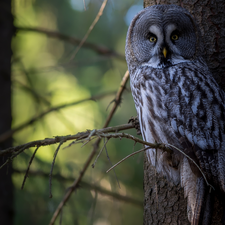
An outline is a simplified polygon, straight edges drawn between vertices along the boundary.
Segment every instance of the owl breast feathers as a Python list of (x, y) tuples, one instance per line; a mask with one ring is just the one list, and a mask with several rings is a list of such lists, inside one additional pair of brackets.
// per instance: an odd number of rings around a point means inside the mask
[(198, 26), (189, 12), (179, 6), (171, 5), (157, 5), (145, 9), (136, 15), (129, 28), (126, 41), (126, 58), (130, 74), (131, 88), (140, 124), (142, 135), (144, 140), (152, 143), (156, 141), (165, 144), (169, 144), (178, 148), (195, 161), (199, 168), (183, 154), (179, 153), (174, 147), (172, 156), (163, 150), (148, 149), (147, 154), (150, 163), (156, 167), (157, 171), (165, 176), (176, 185), (180, 183), (188, 200), (188, 218), (192, 225), (209, 224), (211, 219), (210, 204), (214, 194), (209, 192), (209, 188), (206, 184), (205, 178), (224, 197), (225, 189), (225, 95), (212, 76), (203, 58), (203, 47)]

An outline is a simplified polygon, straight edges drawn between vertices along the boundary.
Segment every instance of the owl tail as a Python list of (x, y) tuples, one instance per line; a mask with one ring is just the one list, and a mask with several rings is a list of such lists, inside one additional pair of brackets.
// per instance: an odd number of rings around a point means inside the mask
[(213, 206), (214, 202), (214, 193), (210, 193), (209, 188), (207, 186), (203, 177), (199, 177), (197, 181), (197, 193), (195, 206), (191, 225), (210, 225), (211, 223)]

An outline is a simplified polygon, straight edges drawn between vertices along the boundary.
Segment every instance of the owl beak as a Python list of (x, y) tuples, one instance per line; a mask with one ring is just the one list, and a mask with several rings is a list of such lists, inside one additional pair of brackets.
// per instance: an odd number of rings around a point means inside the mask
[(167, 53), (167, 51), (165, 47), (163, 49), (163, 54), (166, 59)]

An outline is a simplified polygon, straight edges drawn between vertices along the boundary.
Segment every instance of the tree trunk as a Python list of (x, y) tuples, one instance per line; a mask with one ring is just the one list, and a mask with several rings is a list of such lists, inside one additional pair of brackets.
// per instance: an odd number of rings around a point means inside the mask
[[(8, 0), (0, 0), (0, 107), (0, 135), (11, 128), (11, 67), (11, 54), (12, 56), (11, 47), (11, 40), (13, 33), (13, 18), (11, 14), (11, 2)], [(13, 224), (13, 186), (11, 177), (12, 173), (12, 165), (3, 167), (0, 171), (0, 224), (9, 225)], [(7, 141), (0, 143), (0, 150), (5, 149), (11, 146), (11, 140), (7, 140)], [(9, 156), (5, 156), (0, 159), (0, 166), (7, 160), (5, 159)]]
[[(194, 16), (200, 27), (206, 52), (206, 60), (211, 71), (214, 77), (223, 89), (225, 89), (225, 14), (224, 16), (225, 8), (225, 1), (223, 0), (210, 1), (206, 0), (185, 0), (183, 1), (179, 0), (144, 0), (144, 7), (157, 4), (177, 4), (187, 9)], [(144, 225), (162, 224), (167, 225), (171, 224), (176, 225), (184, 225), (189, 224), (187, 217), (187, 202), (184, 198), (183, 189), (179, 186), (175, 187), (159, 174), (156, 174), (155, 169), (149, 163), (145, 154), (144, 171), (144, 189), (145, 193), (144, 212)], [(214, 205), (213, 220), (212, 225), (220, 225), (223, 211), (221, 202), (220, 204), (217, 198)]]

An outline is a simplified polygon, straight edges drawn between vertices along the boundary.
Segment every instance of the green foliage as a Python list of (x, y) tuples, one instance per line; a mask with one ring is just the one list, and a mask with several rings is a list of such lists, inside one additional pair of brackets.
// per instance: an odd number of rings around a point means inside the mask
[[(25, 31), (18, 29), (12, 43), (13, 55), (12, 65), (13, 117), (13, 129), (54, 106), (68, 103), (111, 91), (116, 91), (127, 68), (126, 62), (116, 57), (99, 54), (88, 48), (81, 48), (75, 58), (70, 60), (71, 56), (77, 47), (57, 38), (51, 38), (42, 33)], [(49, 182), (48, 177), (30, 175), (25, 184), (24, 191), (20, 189), (25, 173), (14, 172), (13, 179), (15, 187), (15, 225), (24, 224), (48, 224), (56, 208), (63, 197), (67, 188), (72, 184), (72, 180), (61, 180), (53, 176), (58, 173), (64, 177), (77, 178), (92, 149), (92, 142), (81, 148), (79, 144), (63, 149), (70, 143), (65, 143), (59, 151), (53, 171), (52, 186), (53, 199), (49, 199)], [(15, 18), (15, 27), (39, 27), (82, 39), (97, 14), (102, 2), (97, 0), (86, 1), (86, 10), (80, 11), (76, 10), (70, 0), (61, 1), (57, 0), (18, 0), (13, 2), (13, 11)], [(14, 134), (14, 145), (21, 144), (34, 140), (55, 136), (73, 134), (90, 129), (98, 129), (102, 127), (111, 109), (110, 103), (115, 98), (114, 94), (95, 101), (89, 101), (52, 112), (39, 119)], [(81, 187), (72, 196), (63, 209), (62, 224), (97, 225), (107, 225), (142, 224), (142, 209), (134, 205), (119, 201), (90, 189), (85, 189)], [(83, 180), (87, 182), (126, 196), (131, 196), (135, 199), (143, 200), (143, 168), (142, 155), (138, 155), (127, 160), (115, 169), (117, 180), (112, 171), (108, 174), (104, 173), (111, 165), (104, 150), (94, 169), (88, 168)], [(110, 0), (107, 5), (103, 14), (88, 38), (87, 42), (106, 47), (124, 56), (124, 50), (127, 27), (124, 18), (128, 9), (139, 1), (122, 1)], [(107, 151), (113, 164), (134, 151), (140, 149), (141, 145), (135, 145), (131, 140), (110, 140), (107, 145)], [(40, 147), (31, 166), (31, 171), (40, 171), (46, 174), (50, 173), (54, 152), (58, 145)], [(127, 123), (128, 119), (136, 114), (128, 84), (128, 90), (124, 92), (121, 105), (116, 112), (110, 124), (112, 126)], [(26, 170), (34, 150), (30, 149), (16, 158), (13, 163), (14, 169), (21, 171)], [(136, 131), (126, 131), (134, 135)], [(119, 181), (121, 188), (118, 187), (117, 178)]]

